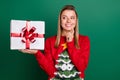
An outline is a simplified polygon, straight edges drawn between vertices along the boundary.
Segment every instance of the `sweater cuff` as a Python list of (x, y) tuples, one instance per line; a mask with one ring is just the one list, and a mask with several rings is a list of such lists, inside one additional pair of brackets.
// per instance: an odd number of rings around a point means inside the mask
[(41, 51), (39, 49), (36, 53), (35, 55), (34, 53), (35, 57), (37, 57), (43, 55), (39, 53), (41, 53)]
[(70, 41), (72, 42), (67, 42), (67, 47), (71, 49), (71, 48), (75, 47), (74, 42), (75, 41)]

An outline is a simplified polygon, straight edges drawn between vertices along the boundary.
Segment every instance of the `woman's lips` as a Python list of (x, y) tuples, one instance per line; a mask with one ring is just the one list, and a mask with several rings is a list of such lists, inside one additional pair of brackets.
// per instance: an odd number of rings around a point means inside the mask
[(65, 26), (67, 27), (71, 27), (71, 24), (66, 24)]

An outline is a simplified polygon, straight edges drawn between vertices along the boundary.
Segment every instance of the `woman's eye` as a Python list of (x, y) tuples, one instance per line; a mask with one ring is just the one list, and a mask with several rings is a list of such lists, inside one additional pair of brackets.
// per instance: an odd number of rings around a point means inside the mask
[(75, 19), (75, 17), (71, 17), (71, 19)]
[(66, 17), (62, 17), (62, 19), (66, 19)]

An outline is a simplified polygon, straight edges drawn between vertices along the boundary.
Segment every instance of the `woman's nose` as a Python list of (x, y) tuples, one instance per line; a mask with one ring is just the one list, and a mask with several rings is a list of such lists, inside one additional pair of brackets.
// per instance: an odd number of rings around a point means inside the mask
[(70, 21), (69, 17), (67, 20), (68, 24)]

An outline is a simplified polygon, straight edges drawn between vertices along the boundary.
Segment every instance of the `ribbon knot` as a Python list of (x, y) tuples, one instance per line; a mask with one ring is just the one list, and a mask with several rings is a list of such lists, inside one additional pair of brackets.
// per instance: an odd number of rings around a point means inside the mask
[(25, 26), (22, 30), (22, 38), (23, 36), (22, 42), (25, 43), (26, 43), (27, 39), (28, 40), (33, 43), (37, 40), (34, 39), (37, 34), (38, 33), (34, 33), (34, 31), (37, 29), (34, 27), (32, 27), (29, 31)]

